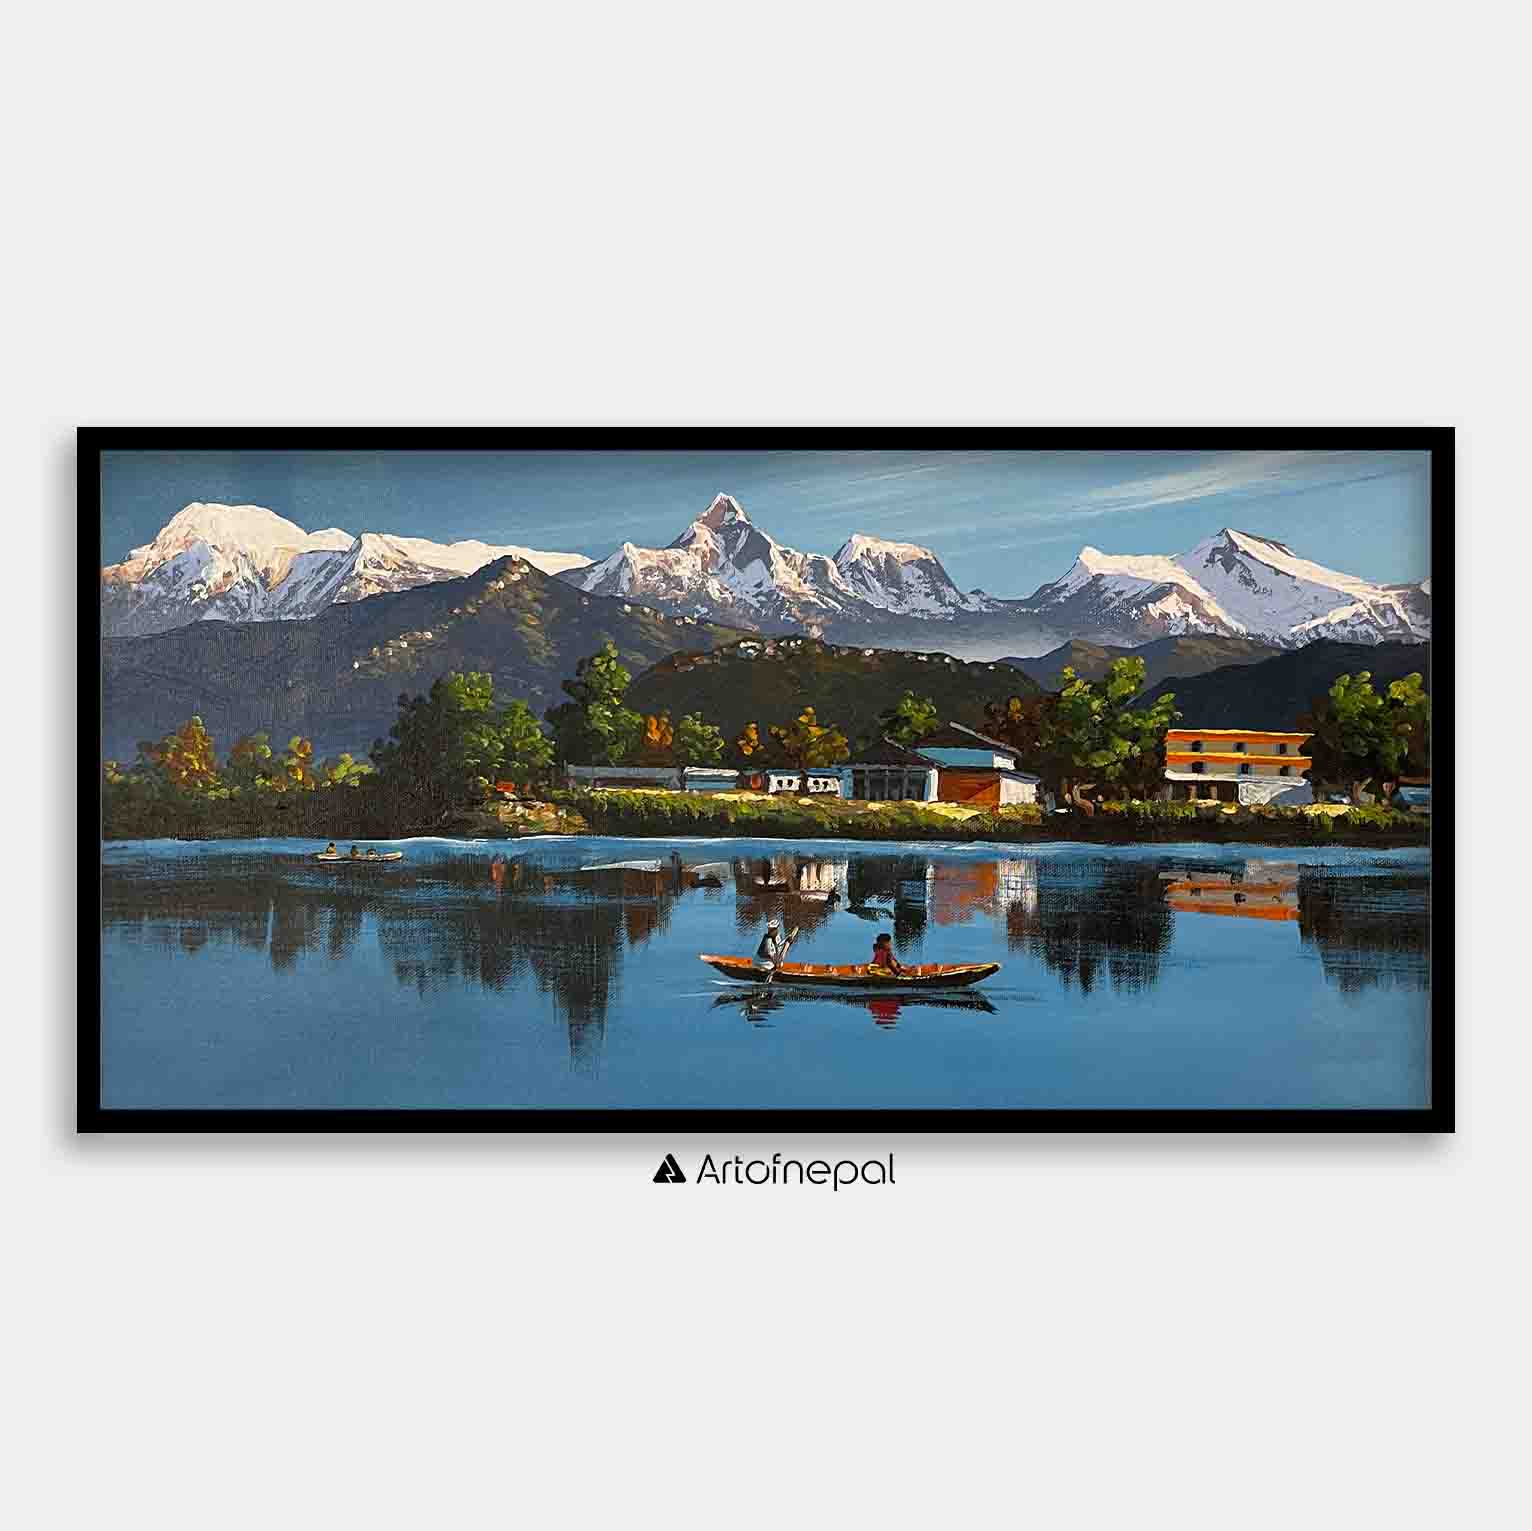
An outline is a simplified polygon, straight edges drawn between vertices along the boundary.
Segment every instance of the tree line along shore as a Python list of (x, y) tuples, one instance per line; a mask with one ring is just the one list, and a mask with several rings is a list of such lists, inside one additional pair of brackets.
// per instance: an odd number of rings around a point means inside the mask
[(1341, 677), (1299, 723), (1311, 733), (1315, 809), (1163, 801), (1167, 732), (1180, 718), (1170, 694), (1137, 706), (1145, 674), (1141, 659), (1119, 658), (1098, 681), (1064, 672), (1059, 690), (990, 704), (984, 726), (1074, 811), (1057, 816), (1032, 803), (985, 809), (935, 802), (867, 802), (726, 792), (582, 791), (561, 785), (564, 765), (738, 766), (746, 775), (780, 767), (805, 772), (842, 765), (862, 746), (885, 739), (908, 747), (940, 725), (938, 702), (910, 691), (890, 701), (870, 732), (854, 742), (806, 696), (795, 717), (754, 720), (731, 741), (700, 713), (646, 715), (625, 705), (631, 677), (610, 645), (583, 660), (563, 688), (568, 699), (539, 719), (523, 700), (497, 698), (492, 677), (478, 672), (442, 675), (426, 695), (402, 696), (388, 738), (375, 741), (365, 761), (347, 752), (320, 761), (310, 740), (295, 735), (278, 748), (264, 732), (243, 736), (222, 755), (198, 716), (158, 740), (140, 742), (134, 761), (105, 760), (100, 795), (105, 839), (263, 837), (394, 839), (424, 834), (505, 837), (550, 833), (650, 836), (713, 835), (794, 838), (1126, 842), (1187, 839), (1274, 844), (1424, 844), (1429, 823), (1389, 805), (1400, 777), (1429, 775), (1430, 703), (1417, 674), (1377, 691), (1366, 672)]

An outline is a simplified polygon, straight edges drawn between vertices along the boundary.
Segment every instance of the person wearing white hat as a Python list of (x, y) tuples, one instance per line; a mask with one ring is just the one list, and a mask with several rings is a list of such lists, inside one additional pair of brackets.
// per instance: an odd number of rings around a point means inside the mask
[(758, 947), (754, 963), (755, 970), (760, 973), (767, 974), (773, 973), (782, 953), (782, 940), (779, 921), (773, 917), (768, 922), (766, 931)]

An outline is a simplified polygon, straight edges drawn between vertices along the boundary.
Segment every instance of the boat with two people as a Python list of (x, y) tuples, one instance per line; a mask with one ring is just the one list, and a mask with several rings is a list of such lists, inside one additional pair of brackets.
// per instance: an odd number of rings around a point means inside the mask
[[(993, 962), (961, 964), (939, 963), (904, 965), (897, 971), (870, 964), (819, 964), (785, 961), (777, 963), (771, 973), (776, 984), (834, 989), (856, 989), (903, 992), (965, 988), (995, 975), (1002, 965)], [(729, 979), (747, 983), (761, 983), (764, 975), (752, 957), (700, 954), (698, 959)]]

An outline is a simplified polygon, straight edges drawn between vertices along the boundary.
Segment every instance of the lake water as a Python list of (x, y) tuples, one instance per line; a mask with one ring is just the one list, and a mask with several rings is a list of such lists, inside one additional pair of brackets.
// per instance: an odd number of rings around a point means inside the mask
[[(1259, 850), (1210, 847), (942, 847), (831, 842), (592, 840), (402, 841), (403, 862), (366, 868), (315, 864), (316, 842), (113, 842), (103, 849), (103, 1103), (110, 1107), (1038, 1107), (1417, 1107), (1429, 1104), (1429, 853)], [(802, 930), (791, 957), (808, 962), (863, 962), (883, 929), (905, 962), (1000, 961), (1002, 971), (969, 996), (888, 999), (775, 989), (764, 1000), (699, 963), (699, 952), (752, 954), (771, 914)]]

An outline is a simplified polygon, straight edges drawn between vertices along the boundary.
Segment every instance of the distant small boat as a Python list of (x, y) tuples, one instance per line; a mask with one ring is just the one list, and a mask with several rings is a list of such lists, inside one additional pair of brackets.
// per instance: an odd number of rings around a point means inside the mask
[(651, 873), (658, 873), (661, 869), (662, 864), (658, 859), (615, 862), (586, 866), (579, 869), (584, 872), (613, 871), (631, 871)]
[(752, 880), (755, 887), (767, 889), (786, 889), (790, 886), (786, 879), (769, 879), (757, 876)]
[(339, 854), (317, 853), (314, 858), (318, 862), (330, 864), (374, 864), (399, 861), (403, 859), (403, 851), (392, 851), (353, 857), (348, 854)]
[[(786, 962), (775, 969), (775, 984), (887, 990), (907, 990), (961, 988), (981, 981), (1000, 971), (999, 963), (906, 965), (899, 974), (860, 964), (827, 965)], [(760, 984), (765, 976), (748, 957), (701, 954), (699, 959), (729, 979)]]

